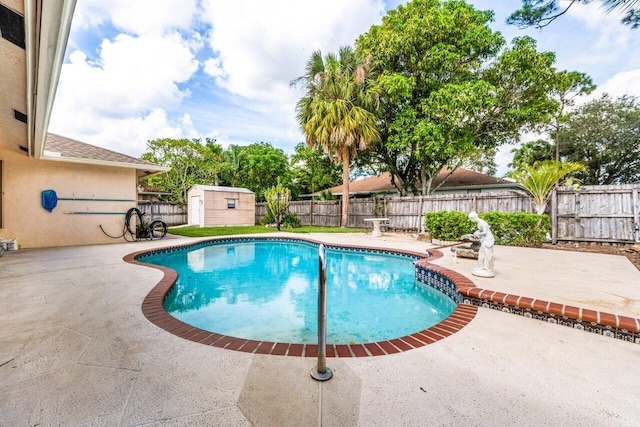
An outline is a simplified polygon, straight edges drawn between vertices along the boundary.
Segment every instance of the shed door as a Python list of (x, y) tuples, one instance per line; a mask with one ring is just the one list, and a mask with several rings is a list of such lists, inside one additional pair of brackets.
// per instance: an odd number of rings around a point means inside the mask
[(191, 219), (190, 223), (193, 225), (200, 225), (200, 197), (198, 196), (192, 196), (191, 199)]

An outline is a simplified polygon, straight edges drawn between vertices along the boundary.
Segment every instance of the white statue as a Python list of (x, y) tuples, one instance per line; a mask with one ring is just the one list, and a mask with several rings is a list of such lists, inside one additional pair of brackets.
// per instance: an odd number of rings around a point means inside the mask
[(478, 230), (472, 234), (480, 239), (480, 246), (478, 256), (478, 267), (472, 271), (473, 275), (481, 277), (494, 277), (495, 275), (493, 270), (494, 258), (493, 252), (495, 240), (493, 235), (487, 222), (480, 218), (476, 212), (472, 211), (468, 216), (471, 221), (477, 224)]

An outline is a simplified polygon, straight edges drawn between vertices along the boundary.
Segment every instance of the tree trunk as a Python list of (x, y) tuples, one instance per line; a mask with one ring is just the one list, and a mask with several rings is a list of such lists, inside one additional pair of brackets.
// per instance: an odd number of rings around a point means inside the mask
[(349, 154), (347, 150), (344, 150), (342, 157), (342, 176), (343, 180), (342, 197), (342, 205), (341, 228), (347, 228), (348, 214), (349, 190), (349, 168), (350, 158)]
[(421, 196), (425, 196), (430, 194), (432, 180), (431, 175), (427, 175), (426, 171), (422, 168), (420, 170), (421, 192)]

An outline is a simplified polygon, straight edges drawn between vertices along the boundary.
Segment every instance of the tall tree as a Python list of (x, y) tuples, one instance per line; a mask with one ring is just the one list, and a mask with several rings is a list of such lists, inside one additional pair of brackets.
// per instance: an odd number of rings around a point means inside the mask
[(295, 153), (290, 157), (290, 162), (292, 170), (294, 187), (293, 195), (313, 193), (317, 191), (335, 186), (341, 183), (341, 167), (335, 164), (327, 154), (314, 148), (308, 146), (304, 143), (296, 144)]
[(255, 193), (257, 200), (263, 200), (264, 196), (264, 191), (276, 185), (280, 182), (285, 186), (291, 185), (291, 172), (287, 156), (282, 150), (274, 147), (270, 144), (265, 142), (261, 142), (248, 145), (243, 147), (237, 151), (237, 168), (235, 174), (236, 185), (242, 187), (249, 189)]
[[(576, 4), (588, 4), (595, 0), (570, 0), (561, 2), (560, 0), (522, 0), (522, 8), (516, 11), (507, 19), (507, 23), (516, 25), (521, 28), (525, 28), (533, 26), (540, 29), (550, 24), (556, 19), (565, 14), (570, 8)], [(634, 29), (640, 28), (640, 8), (635, 7), (640, 4), (640, 0), (598, 0), (609, 12), (616, 11), (620, 11), (625, 13), (622, 23), (630, 26)]]
[(512, 162), (508, 164), (508, 166), (515, 169), (524, 167), (525, 166), (533, 166), (537, 163), (547, 160), (553, 160), (554, 156), (554, 145), (543, 139), (540, 139), (523, 143), (520, 147), (512, 149), (513, 158)]
[(233, 144), (230, 144), (222, 153), (223, 165), (220, 174), (223, 183), (228, 186), (237, 187), (238, 185), (239, 177), (238, 172), (240, 167), (239, 160), (241, 151), (246, 147)]
[(583, 73), (564, 71), (556, 73), (552, 94), (559, 103), (558, 108), (553, 118), (550, 132), (554, 138), (555, 146), (555, 160), (560, 162), (560, 138), (564, 123), (568, 120), (570, 114), (567, 110), (575, 105), (575, 99), (579, 96), (590, 94), (597, 87), (593, 83), (590, 77)]
[(211, 139), (206, 139), (204, 144), (200, 139), (179, 139), (163, 138), (149, 141), (148, 140), (146, 152), (140, 158), (164, 166), (172, 167), (169, 172), (151, 177), (147, 180), (148, 184), (160, 189), (171, 193), (170, 201), (175, 203), (182, 204), (186, 203), (188, 190), (195, 184), (211, 184), (216, 179), (221, 168), (220, 145)]
[(537, 52), (535, 40), (525, 37), (516, 39), (505, 50), (505, 41), (499, 32), (492, 31), (488, 25), (493, 18), (493, 12), (476, 10), (464, 1), (414, 0), (388, 13), (379, 26), (374, 26), (357, 40), (358, 51), (373, 57), (373, 65), (379, 72), (378, 83), (382, 92), (379, 126), (383, 142), (374, 146), (370, 152), (373, 162), (383, 164), (392, 175), (400, 178), (404, 185), (400, 190), (402, 194), (417, 191), (417, 182), (421, 183), (420, 193), (427, 194), (437, 189), (430, 184), (445, 166), (452, 172), (462, 164), (470, 163), (470, 159), (481, 158), (483, 153), (492, 153), (499, 145), (517, 139), (520, 131), (548, 122), (558, 104), (550, 96), (556, 71), (551, 67), (556, 57), (551, 53)]
[(372, 85), (369, 59), (365, 56), (358, 56), (351, 47), (346, 46), (339, 49), (338, 55), (330, 53), (323, 57), (320, 51), (315, 51), (307, 62), (305, 74), (294, 82), (303, 82), (306, 94), (298, 101), (296, 108), (297, 118), (302, 130), (306, 136), (306, 142), (308, 146), (321, 149), (335, 161), (342, 164), (342, 217), (341, 226), (346, 228), (348, 215), (349, 189), (349, 170), (351, 159), (371, 143), (380, 139), (376, 124), (377, 93)]
[(615, 98), (606, 95), (583, 105), (577, 109), (567, 123), (561, 137), (562, 157), (569, 161), (582, 163), (587, 169), (575, 175), (584, 185), (602, 185), (634, 182), (640, 180), (640, 102), (638, 98), (626, 96)]

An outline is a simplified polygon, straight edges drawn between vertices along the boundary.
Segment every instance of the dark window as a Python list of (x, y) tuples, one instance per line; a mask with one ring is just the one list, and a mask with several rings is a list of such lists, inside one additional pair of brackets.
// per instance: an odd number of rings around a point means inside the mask
[(24, 123), (27, 124), (28, 119), (27, 115), (18, 111), (14, 109), (14, 117), (15, 119)]
[(235, 209), (235, 199), (227, 199), (227, 208), (230, 209)]
[(24, 49), (25, 49), (25, 31), (24, 18), (20, 15), (12, 10), (0, 4), (0, 35), (5, 39)]

